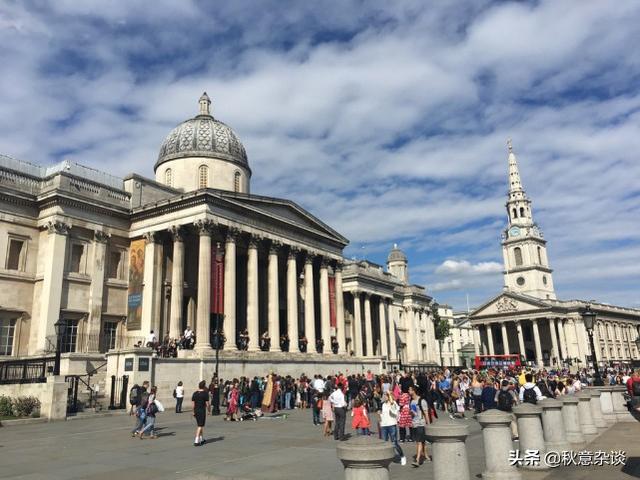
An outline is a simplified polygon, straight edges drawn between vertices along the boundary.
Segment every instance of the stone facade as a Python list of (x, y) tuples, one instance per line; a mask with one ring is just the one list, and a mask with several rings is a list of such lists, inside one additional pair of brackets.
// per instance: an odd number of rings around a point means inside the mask
[(581, 300), (560, 300), (556, 298), (544, 240), (541, 232), (533, 220), (531, 204), (522, 187), (516, 157), (509, 141), (509, 192), (506, 206), (509, 222), (503, 236), (504, 272), (504, 291), (484, 304), (475, 309), (470, 316), (471, 323), (476, 329), (474, 342), (484, 354), (520, 354), (524, 360), (537, 365), (564, 365), (585, 366), (588, 362), (587, 357), (593, 355), (590, 347), (589, 336), (582, 319), (581, 314), (588, 305), (596, 314), (597, 321), (592, 333), (594, 342), (596, 360), (603, 364), (629, 363), (640, 358), (635, 341), (640, 335), (640, 310)]

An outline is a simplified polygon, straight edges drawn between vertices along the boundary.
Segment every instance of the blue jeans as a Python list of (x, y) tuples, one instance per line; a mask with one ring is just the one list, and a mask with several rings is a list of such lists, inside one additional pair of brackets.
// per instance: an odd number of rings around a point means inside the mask
[(360, 435), (367, 435), (367, 437), (370, 433), (369, 428), (357, 428), (357, 434)]
[(155, 429), (154, 431), (156, 417), (150, 415), (146, 417), (146, 420), (144, 428), (140, 433), (140, 437), (141, 436), (145, 433), (149, 433), (153, 435), (155, 433)]
[(402, 450), (398, 443), (397, 438), (397, 428), (395, 424), (390, 426), (382, 426), (381, 428), (382, 440), (386, 442), (386, 441), (390, 441), (393, 445), (395, 451), (398, 458), (402, 458), (404, 455)]
[(142, 429), (145, 422), (145, 419), (146, 415), (144, 415), (144, 410), (142, 409), (137, 409), (136, 412), (137, 413), (136, 418), (136, 423), (134, 428), (131, 432), (132, 434), (137, 432), (141, 430)]
[(292, 392), (285, 392), (285, 404), (284, 408), (289, 409), (291, 409), (291, 404)]

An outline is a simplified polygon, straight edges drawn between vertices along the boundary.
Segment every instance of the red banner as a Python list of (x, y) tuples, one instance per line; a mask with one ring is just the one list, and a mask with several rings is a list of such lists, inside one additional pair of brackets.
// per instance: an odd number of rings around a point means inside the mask
[(210, 313), (224, 314), (224, 254), (222, 249), (215, 246), (212, 246), (212, 256), (211, 254), (212, 263), (211, 296), (210, 309)]
[(335, 281), (335, 277), (331, 276), (330, 275), (329, 279), (329, 295), (330, 317), (330, 326), (335, 330), (337, 324), (336, 315), (336, 296)]

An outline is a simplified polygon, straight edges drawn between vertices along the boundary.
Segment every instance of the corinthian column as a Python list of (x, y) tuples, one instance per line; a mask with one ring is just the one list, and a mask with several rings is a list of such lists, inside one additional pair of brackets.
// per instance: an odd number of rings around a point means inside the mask
[(110, 235), (101, 231), (95, 231), (94, 235), (92, 263), (93, 268), (91, 282), (89, 289), (89, 296), (88, 309), (89, 315), (88, 320), (87, 351), (99, 351), (102, 342), (98, 341), (92, 341), (93, 338), (99, 338), (101, 330), (101, 321), (104, 287), (104, 272), (106, 260), (106, 253), (107, 245)]
[(363, 357), (362, 327), (361, 310), (360, 295), (359, 291), (352, 292), (354, 300), (354, 336), (355, 334), (354, 343), (354, 350), (355, 356), (359, 357)]
[(297, 266), (296, 259), (297, 251), (290, 248), (287, 263), (287, 325), (289, 340), (289, 352), (299, 352), (298, 311), (297, 271)]
[(501, 332), (503, 343), (504, 354), (508, 355), (509, 353), (510, 355), (510, 349), (507, 329), (506, 322), (502, 321), (504, 322), (501, 322)]
[(490, 323), (486, 325), (486, 328), (488, 340), (489, 355), (495, 355), (493, 339), (493, 333), (492, 324)]
[(550, 332), (552, 343), (552, 355), (554, 358), (552, 365), (560, 365), (560, 353), (558, 348), (558, 344), (556, 328), (556, 323), (555, 318), (548, 318), (549, 324)]
[(523, 333), (522, 327), (522, 323), (520, 320), (516, 320), (516, 326), (518, 338), (519, 347), (521, 356), (524, 356), (525, 361), (527, 359)]
[(280, 340), (279, 315), (279, 290), (278, 267), (278, 252), (281, 246), (278, 242), (274, 242), (270, 245), (268, 260), (268, 323), (269, 335), (271, 339), (270, 351), (281, 351)]
[(321, 337), (323, 341), (323, 353), (331, 353), (330, 312), (329, 284), (328, 275), (328, 263), (326, 259), (322, 259), (320, 269), (320, 282), (319, 286), (320, 302), (321, 332)]
[(338, 262), (335, 269), (335, 274), (336, 316), (337, 331), (336, 333), (338, 344), (338, 354), (346, 354), (346, 338), (344, 312), (344, 301), (342, 287), (342, 265)]
[(380, 345), (380, 352), (381, 356), (385, 356), (389, 357), (389, 354), (387, 342), (386, 316), (385, 299), (381, 297), (379, 303), (379, 323)]
[(227, 339), (224, 345), (225, 350), (237, 350), (236, 339), (237, 336), (236, 331), (236, 241), (239, 231), (230, 227), (226, 235), (224, 265), (225, 272), (224, 287), (224, 333)]
[(195, 223), (199, 233), (199, 251), (198, 274), (196, 332), (196, 342), (195, 349), (201, 351), (209, 350), (212, 348), (210, 342), (210, 313), (211, 291), (210, 287), (211, 281), (211, 235), (212, 223), (207, 220), (200, 220)]
[(388, 318), (389, 330), (389, 360), (396, 360), (398, 356), (397, 353), (396, 328), (394, 316), (391, 311), (390, 304), (390, 300), (385, 300), (384, 302), (386, 314), (386, 318)]
[[(184, 242), (183, 233), (179, 226), (174, 226), (169, 229), (173, 240), (173, 251), (172, 266), (171, 289), (170, 318), (170, 337), (176, 339), (180, 337), (181, 329), (181, 322), (183, 307), (184, 262)], [(161, 338), (160, 333), (158, 338)]]
[(373, 347), (373, 335), (372, 326), (371, 311), (370, 294), (366, 292), (364, 294), (364, 305), (365, 327), (365, 332), (366, 352), (366, 356), (369, 357), (374, 356)]
[(532, 324), (534, 336), (535, 352), (536, 358), (536, 362), (538, 366), (542, 367), (544, 362), (543, 360), (541, 347), (541, 343), (537, 319), (533, 319)]
[(259, 351), (259, 346), (258, 340), (259, 336), (259, 307), (258, 303), (259, 299), (258, 294), (258, 239), (253, 236), (250, 239), (248, 249), (247, 276), (247, 326), (249, 338), (248, 351)]
[(313, 261), (311, 256), (308, 253), (305, 260), (304, 273), (304, 295), (305, 333), (308, 343), (307, 352), (316, 352), (315, 316), (314, 301), (313, 274)]

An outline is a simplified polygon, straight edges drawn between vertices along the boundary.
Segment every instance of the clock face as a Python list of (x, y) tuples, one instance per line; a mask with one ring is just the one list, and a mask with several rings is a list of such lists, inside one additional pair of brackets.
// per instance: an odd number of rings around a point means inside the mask
[(509, 229), (509, 236), (511, 237), (515, 237), (520, 235), (520, 230), (518, 227), (514, 226)]

